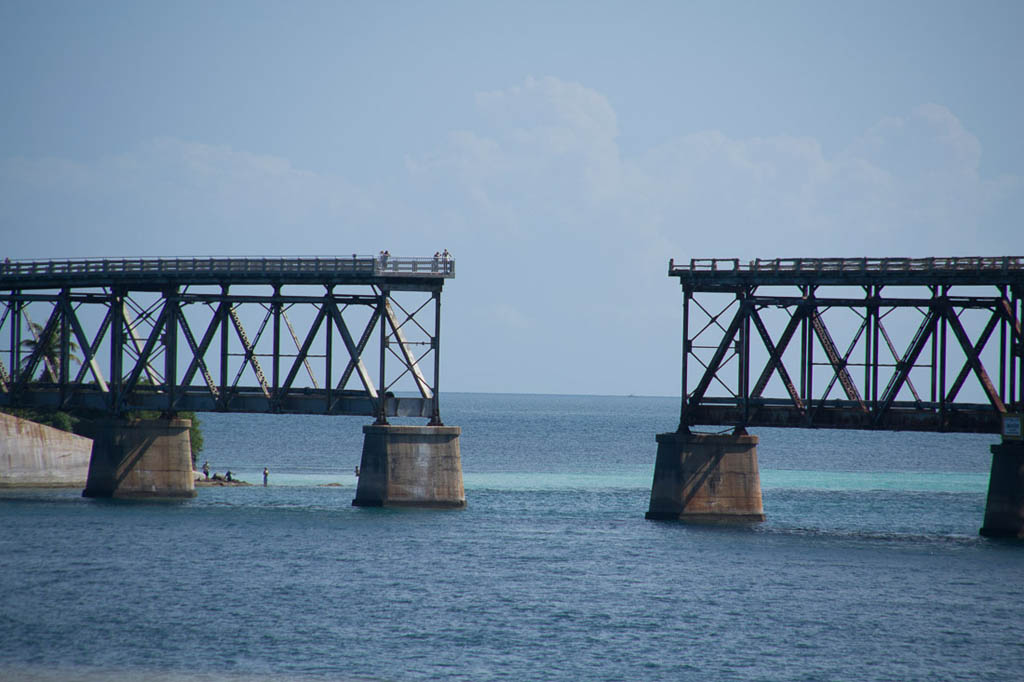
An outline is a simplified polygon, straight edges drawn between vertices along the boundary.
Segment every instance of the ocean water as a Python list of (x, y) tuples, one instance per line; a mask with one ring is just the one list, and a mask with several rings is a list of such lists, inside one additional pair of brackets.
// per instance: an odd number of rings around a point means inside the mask
[(201, 488), (194, 501), (153, 504), (82, 499), (78, 490), (0, 490), (0, 680), (626, 680), (1024, 680), (1024, 544), (980, 538), (993, 436), (759, 429), (759, 455), (767, 523), (742, 527), (712, 527), (645, 521), (658, 434), (677, 424), (678, 398), (448, 394), (441, 407), (445, 423), (462, 426), (461, 448), (468, 507), (460, 511), (352, 508), (364, 419), (301, 416), (202, 415), (210, 468), (259, 483), (263, 466), (270, 468), (269, 487)]

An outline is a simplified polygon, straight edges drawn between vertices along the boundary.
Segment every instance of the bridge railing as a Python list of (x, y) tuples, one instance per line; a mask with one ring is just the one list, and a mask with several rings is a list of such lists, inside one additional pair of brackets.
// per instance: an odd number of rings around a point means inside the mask
[(975, 271), (1009, 271), (1024, 270), (1024, 257), (1003, 256), (999, 257), (947, 257), (925, 258), (791, 258), (742, 260), (734, 258), (726, 259), (691, 259), (688, 267), (670, 260), (670, 271), (711, 272), (745, 272), (762, 273), (771, 272), (816, 274), (821, 273), (889, 273), (912, 272)]
[(351, 256), (278, 258), (272, 257), (208, 257), (174, 258), (9, 260), (0, 263), (0, 276), (7, 278), (66, 277), (84, 276), (153, 275), (206, 276), (245, 274), (254, 275), (294, 274), (299, 273), (316, 275), (350, 274), (372, 276), (400, 275), (454, 277), (454, 259), (449, 257), (419, 258), (362, 255), (352, 254)]

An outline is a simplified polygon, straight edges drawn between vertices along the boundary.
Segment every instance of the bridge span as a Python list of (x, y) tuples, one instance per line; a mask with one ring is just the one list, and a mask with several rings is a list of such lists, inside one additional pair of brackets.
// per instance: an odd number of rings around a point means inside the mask
[[(117, 453), (103, 483), (87, 486), (86, 492), (145, 491), (145, 482), (124, 486), (124, 448), (117, 444), (129, 431), (143, 432), (141, 425), (127, 426), (133, 414), (158, 412), (164, 421), (134, 440), (167, 440), (180, 447), (180, 425), (165, 433), (180, 412), (256, 412), (370, 416), (376, 421), (366, 436), (387, 451), (400, 431), (410, 447), (441, 439), (457, 454), (457, 427), (445, 427), (439, 413), (441, 296), (444, 283), (455, 276), (455, 260), (446, 252), (423, 258), (357, 255), (280, 258), (224, 257), (4, 261), (0, 266), (0, 406), (66, 410), (103, 417), (94, 440), (93, 465), (97, 463), (96, 442)], [(377, 473), (380, 486), (391, 485), (366, 454), (356, 502), (382, 501), (368, 489)], [(389, 425), (392, 416), (427, 419), (425, 427)], [(151, 486), (154, 493), (187, 487), (176, 484)], [(456, 498), (464, 501), (459, 464)], [(403, 497), (395, 490), (392, 503)]]
[[(683, 290), (681, 419), (676, 433), (659, 435), (659, 457), (648, 518), (763, 519), (756, 461), (757, 437), (746, 433), (752, 426), (1000, 433), (1004, 442), (993, 446), (993, 466), (984, 534), (1024, 534), (1024, 452), (1020, 438), (1021, 413), (1024, 409), (1024, 257), (958, 257), (954, 258), (896, 258), (694, 259), (686, 263), (669, 262), (669, 276), (678, 279)], [(732, 435), (696, 432), (710, 426), (732, 428)]]

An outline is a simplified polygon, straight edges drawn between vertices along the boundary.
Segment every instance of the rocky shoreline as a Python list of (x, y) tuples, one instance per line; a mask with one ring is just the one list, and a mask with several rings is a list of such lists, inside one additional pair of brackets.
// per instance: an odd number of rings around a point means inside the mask
[(196, 472), (196, 477), (194, 481), (196, 487), (224, 487), (247, 486), (253, 485), (248, 482), (233, 478), (229, 481), (219, 474), (215, 474), (208, 479), (204, 478), (201, 472)]

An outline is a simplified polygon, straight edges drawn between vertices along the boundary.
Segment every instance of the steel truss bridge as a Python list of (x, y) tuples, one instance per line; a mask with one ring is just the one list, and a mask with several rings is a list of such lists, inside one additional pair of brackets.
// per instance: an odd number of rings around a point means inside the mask
[(1024, 384), (1024, 302), (1024, 257), (988, 258), (782, 259), (742, 262), (736, 259), (695, 259), (686, 264), (669, 263), (669, 276), (679, 278), (683, 292), (683, 327), (681, 432), (695, 425), (806, 427), (999, 433), (1003, 414), (1022, 411)]
[(454, 261), (445, 254), (431, 258), (395, 258), (388, 255), (299, 258), (198, 258), (9, 261), (0, 264), (0, 406), (99, 410), (114, 415), (133, 410), (297, 413), (374, 416), (380, 424), (395, 416), (428, 418), (431, 424), (441, 424), (438, 402), (441, 292), (445, 280), (455, 276)]

